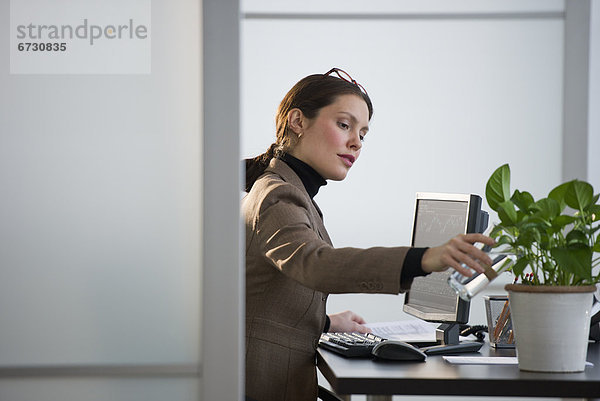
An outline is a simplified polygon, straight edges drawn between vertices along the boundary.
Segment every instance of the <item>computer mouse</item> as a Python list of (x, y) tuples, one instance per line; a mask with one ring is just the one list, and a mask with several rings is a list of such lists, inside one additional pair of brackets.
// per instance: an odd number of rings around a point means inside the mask
[(426, 358), (426, 354), (416, 347), (405, 342), (392, 340), (387, 340), (376, 344), (372, 351), (372, 355), (379, 359), (401, 361), (424, 361)]

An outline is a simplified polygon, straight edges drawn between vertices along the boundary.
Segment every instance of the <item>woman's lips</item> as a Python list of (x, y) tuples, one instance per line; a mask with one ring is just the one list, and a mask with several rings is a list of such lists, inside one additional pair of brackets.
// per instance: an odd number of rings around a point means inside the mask
[(353, 155), (345, 154), (339, 154), (338, 156), (341, 158), (346, 165), (347, 167), (351, 167), (354, 163), (356, 159)]

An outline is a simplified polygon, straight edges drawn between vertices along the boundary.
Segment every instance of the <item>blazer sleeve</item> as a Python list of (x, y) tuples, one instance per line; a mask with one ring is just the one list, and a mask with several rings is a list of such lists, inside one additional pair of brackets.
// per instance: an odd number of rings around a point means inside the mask
[(255, 217), (252, 241), (256, 241), (261, 253), (267, 258), (268, 262), (288, 276), (308, 287), (326, 293), (383, 293), (396, 294), (407, 289), (411, 282), (401, 284), (401, 272), (404, 259), (409, 247), (376, 247), (364, 249), (348, 247), (342, 248), (334, 248), (320, 237), (310, 217), (308, 198), (301, 190), (291, 185), (283, 183), (271, 187), (259, 206)]

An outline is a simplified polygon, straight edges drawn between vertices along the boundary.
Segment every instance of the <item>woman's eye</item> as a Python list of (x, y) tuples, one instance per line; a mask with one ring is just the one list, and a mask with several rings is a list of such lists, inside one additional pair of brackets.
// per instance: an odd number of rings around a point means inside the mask
[(350, 128), (349, 127), (349, 125), (343, 122), (339, 122), (338, 124), (341, 128), (346, 129)]
[(365, 136), (364, 135), (360, 135), (359, 138), (361, 142), (364, 142), (365, 138)]

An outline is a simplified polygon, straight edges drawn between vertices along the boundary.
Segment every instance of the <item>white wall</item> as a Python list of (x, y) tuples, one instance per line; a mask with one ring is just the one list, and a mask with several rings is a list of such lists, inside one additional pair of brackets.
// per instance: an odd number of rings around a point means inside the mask
[[(3, 33), (0, 43), (0, 181), (2, 192), (0, 222), (0, 372), (9, 374), (17, 367), (45, 367), (48, 375), (55, 375), (54, 365), (68, 369), (56, 379), (32, 378), (25, 368), (22, 379), (0, 379), (0, 399), (90, 399), (193, 400), (199, 397), (200, 329), (201, 158), (200, 99), (201, 56), (200, 3), (192, 0), (152, 1), (152, 72), (148, 75), (9, 75), (8, 36)], [(70, 378), (98, 365), (105, 367), (109, 378)], [(109, 379), (121, 365), (132, 365), (131, 380)], [(9, 0), (0, 0), (0, 24), (9, 27)], [(172, 372), (172, 378), (153, 381), (143, 378), (149, 369), (154, 378)]]
[[(405, 245), (409, 243), (415, 191), (479, 193), (484, 196), (486, 180), (495, 168), (506, 162), (511, 164), (514, 187), (526, 188), (539, 198), (561, 181), (564, 3), (560, 1), (482, 2), (395, 2), (371, 1), (367, 11), (357, 2), (310, 2), (299, 7), (247, 0), (242, 6), (245, 18), (242, 23), (242, 157), (261, 154), (274, 139), (274, 115), (278, 103), (289, 88), (304, 75), (326, 71), (334, 66), (344, 68), (367, 89), (374, 103), (375, 113), (360, 159), (343, 183), (330, 182), (315, 198), (325, 213), (325, 223), (336, 246)], [(328, 311), (352, 308), (370, 321), (393, 320), (406, 317), (402, 311), (403, 296), (375, 295), (338, 295), (330, 297)], [(472, 323), (485, 323), (482, 305), (472, 304)], [(499, 284), (493, 291), (504, 292)]]

